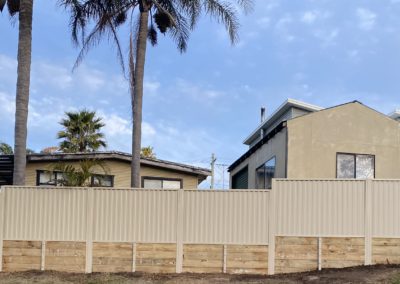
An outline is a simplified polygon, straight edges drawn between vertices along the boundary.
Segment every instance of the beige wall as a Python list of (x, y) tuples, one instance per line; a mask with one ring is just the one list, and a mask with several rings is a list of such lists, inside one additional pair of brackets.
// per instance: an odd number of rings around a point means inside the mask
[(288, 167), (287, 178), (336, 178), (336, 153), (340, 152), (375, 155), (375, 162), (376, 178), (400, 178), (399, 161), (400, 163), (399, 123), (373, 110), (358, 103), (351, 103), (342, 106), (324, 110), (294, 119), (287, 122), (288, 140)]
[(230, 174), (231, 183), (232, 185), (232, 177), (238, 172), (246, 166), (248, 166), (248, 188), (256, 189), (256, 169), (269, 160), (275, 156), (276, 158), (276, 165), (275, 178), (284, 178), (286, 175), (286, 129), (283, 129), (278, 133), (270, 140), (249, 157), (233, 170)]
[[(169, 178), (183, 179), (183, 188), (188, 189), (196, 189), (198, 186), (198, 180), (197, 176), (174, 171), (166, 169), (159, 168), (142, 165), (141, 168), (141, 176), (147, 176)], [(105, 166), (109, 172), (106, 174), (114, 175), (114, 187), (118, 187), (123, 188), (130, 187), (130, 164), (125, 162), (115, 161), (106, 161)], [(32, 162), (27, 164), (26, 177), (26, 186), (36, 186), (36, 170), (51, 170), (51, 164), (46, 162), (42, 163)], [(104, 174), (104, 170), (98, 169), (98, 174)], [(76, 165), (78, 163), (71, 163)]]

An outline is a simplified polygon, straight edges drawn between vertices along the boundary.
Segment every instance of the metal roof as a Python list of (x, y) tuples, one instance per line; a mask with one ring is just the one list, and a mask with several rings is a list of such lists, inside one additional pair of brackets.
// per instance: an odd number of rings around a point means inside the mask
[(244, 144), (249, 145), (250, 145), (252, 141), (260, 136), (260, 133), (261, 129), (265, 129), (269, 127), (274, 123), (275, 123), (277, 119), (292, 107), (296, 107), (300, 109), (307, 110), (312, 112), (321, 110), (324, 108), (314, 105), (310, 104), (293, 99), (289, 98), (282, 104), (264, 121), (243, 141)]
[[(72, 161), (84, 159), (101, 159), (118, 160), (127, 162), (131, 162), (132, 158), (131, 154), (126, 153), (117, 151), (97, 151), (99, 152), (73, 153), (62, 153), (58, 152), (49, 154), (45, 153), (31, 154), (27, 155), (27, 161), (30, 162), (55, 161), (63, 161), (67, 160)], [(197, 167), (189, 165), (158, 159), (145, 158), (141, 158), (140, 163), (144, 165), (168, 169), (206, 177), (211, 175), (211, 171), (206, 168)]]
[(387, 115), (389, 116), (389, 117), (393, 119), (397, 119), (396, 120), (400, 118), (400, 109), (397, 109)]

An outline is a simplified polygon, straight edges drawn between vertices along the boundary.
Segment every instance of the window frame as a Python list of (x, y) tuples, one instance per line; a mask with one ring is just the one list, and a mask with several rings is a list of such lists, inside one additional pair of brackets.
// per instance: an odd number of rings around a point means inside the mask
[[(103, 187), (101, 188), (105, 187), (110, 188), (114, 187), (114, 177), (115, 177), (114, 175), (100, 174), (95, 174), (91, 176), (91, 187)], [(111, 177), (111, 186), (95, 186), (94, 183), (94, 178), (96, 177)]]
[[(36, 186), (60, 186), (57, 183), (57, 175), (62, 173), (61, 171), (57, 171), (41, 170), (36, 170)], [(55, 184), (48, 184), (40, 183), (40, 174), (42, 174), (45, 173), (55, 174)]]
[(145, 189), (144, 187), (144, 183), (145, 179), (150, 180), (154, 180), (161, 181), (162, 188), (160, 189), (165, 189), (163, 188), (164, 184), (163, 181), (175, 181), (180, 182), (180, 188), (178, 189), (183, 189), (183, 179), (181, 178), (168, 178), (160, 177), (146, 176), (142, 176), (141, 179), (141, 188)]
[[(268, 159), (258, 167), (256, 168), (255, 173), (256, 177), (255, 181), (256, 181), (255, 187), (258, 189), (262, 189), (271, 190), (272, 188), (272, 179), (275, 178), (276, 166), (277, 163), (276, 154)], [(258, 188), (257, 179), (257, 173), (258, 169), (259, 169), (265, 166), (270, 160), (275, 160), (274, 167), (274, 177), (272, 177), (271, 182), (271, 186), (270, 188), (266, 188), (265, 171), (264, 174), (264, 184), (263, 188)]]
[(373, 157), (373, 169), (374, 173), (373, 178), (374, 180), (376, 177), (376, 155), (372, 154), (358, 153), (338, 152), (336, 154), (336, 179), (347, 179), (345, 178), (338, 178), (338, 156), (341, 155), (348, 155), (353, 156), (354, 164), (354, 169), (353, 178), (350, 179), (357, 179), (356, 175), (357, 173), (357, 156), (369, 156)]
[[(63, 172), (59, 171), (40, 170), (36, 170), (36, 186), (59, 186), (61, 185), (57, 183), (58, 180), (57, 175), (59, 174), (63, 174)], [(40, 174), (43, 174), (41, 173), (46, 173), (55, 174), (55, 184), (46, 184), (40, 183)], [(94, 177), (97, 176), (107, 176), (111, 177), (111, 186), (100, 186), (101, 187), (114, 187), (114, 175), (95, 174), (90, 177), (90, 187), (95, 187), (94, 184)], [(95, 186), (98, 187), (100, 187), (99, 186)]]

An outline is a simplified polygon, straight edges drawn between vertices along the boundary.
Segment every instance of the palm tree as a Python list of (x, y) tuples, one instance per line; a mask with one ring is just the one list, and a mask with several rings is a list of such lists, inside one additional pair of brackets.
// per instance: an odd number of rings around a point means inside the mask
[(145, 158), (156, 159), (156, 152), (155, 154), (154, 149), (152, 146), (148, 146), (146, 147), (142, 147), (141, 150), (141, 158)]
[(62, 119), (60, 123), (64, 129), (57, 134), (57, 139), (64, 139), (60, 144), (60, 150), (64, 152), (90, 152), (95, 151), (102, 147), (106, 147), (107, 145), (104, 139), (104, 134), (100, 132), (101, 128), (105, 125), (100, 117), (96, 117), (96, 111), (81, 110), (77, 112), (66, 112), (66, 118)]
[[(190, 30), (194, 29), (202, 13), (208, 14), (219, 22), (224, 24), (233, 45), (238, 39), (238, 29), (239, 25), (235, 3), (246, 10), (252, 7), (252, 0), (233, 0), (229, 1), (217, 0), (116, 0), (112, 1), (98, 0), (79, 1), (75, 0), (61, 0), (61, 4), (72, 11), (70, 22), (73, 41), (78, 44), (80, 38), (82, 42), (82, 48), (75, 65), (81, 61), (87, 51), (105, 35), (109, 38), (113, 39), (117, 47), (117, 54), (124, 70), (123, 56), (117, 33), (117, 28), (128, 21), (131, 31), (129, 43), (129, 76), (132, 107), (132, 153), (131, 176), (131, 187), (140, 187), (140, 168), (141, 134), (143, 91), (144, 72), (147, 44), (148, 39), (152, 45), (157, 45), (157, 36), (159, 32), (169, 34), (176, 43), (180, 52), (186, 51)], [(85, 29), (87, 24), (94, 20), (94, 29), (86, 36)], [(138, 15), (138, 21), (134, 23), (133, 18), (135, 11)]]
[(109, 173), (109, 169), (104, 163), (103, 161), (95, 159), (85, 159), (79, 161), (77, 165), (68, 164), (60, 162), (50, 168), (49, 173), (57, 171), (62, 173), (62, 177), (60, 180), (54, 181), (58, 185), (73, 187), (77, 187), (92, 186), (91, 181), (92, 177), (100, 175), (99, 174), (101, 171), (101, 175)]
[(17, 83), (16, 94), (16, 102), (14, 144), (14, 149), (15, 153), (14, 158), (14, 162), (13, 181), (14, 185), (25, 185), (26, 154), (27, 134), (27, 124), (29, 100), (30, 77), (31, 63), (32, 26), (33, 0), (0, 0), (0, 12), (2, 12), (6, 3), (11, 17), (19, 13), (19, 28), (18, 51)]

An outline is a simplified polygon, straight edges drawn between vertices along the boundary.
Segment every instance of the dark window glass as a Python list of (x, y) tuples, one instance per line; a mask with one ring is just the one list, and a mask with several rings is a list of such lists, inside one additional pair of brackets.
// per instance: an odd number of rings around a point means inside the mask
[(273, 158), (269, 160), (261, 166), (260, 167), (256, 169), (256, 185), (257, 189), (271, 189), (272, 185), (272, 179), (274, 178), (275, 174), (276, 163), (276, 159), (274, 156)]
[(248, 189), (248, 168), (246, 165), (246, 167), (242, 169), (238, 172), (232, 176), (232, 189)]

